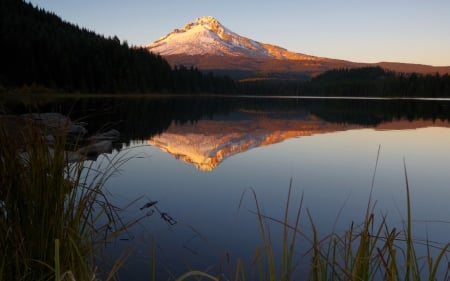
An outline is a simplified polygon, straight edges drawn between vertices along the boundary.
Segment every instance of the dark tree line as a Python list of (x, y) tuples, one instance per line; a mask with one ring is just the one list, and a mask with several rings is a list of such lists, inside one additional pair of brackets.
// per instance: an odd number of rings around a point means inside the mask
[(370, 96), (393, 97), (446, 97), (450, 96), (450, 77), (448, 74), (440, 75), (439, 73), (433, 74), (399, 73), (383, 69), (380, 67), (364, 67), (360, 68), (331, 70), (317, 76), (304, 86), (304, 91), (317, 95), (322, 95), (327, 96), (331, 95), (340, 96)]
[(348, 96), (371, 97), (450, 97), (450, 76), (447, 74), (442, 75), (438, 73), (434, 74), (400, 73), (384, 69), (380, 67), (361, 67), (363, 68), (339, 69), (327, 71), (307, 81), (285, 80), (265, 80), (241, 82), (240, 88), (243, 93), (249, 94), (272, 95), (330, 96)]
[(67, 92), (121, 93), (135, 92), (139, 93), (158, 92), (196, 93), (201, 92), (228, 92), (234, 88), (234, 82), (228, 78), (216, 77), (210, 74), (204, 74), (196, 69), (187, 69), (182, 67), (172, 70), (168, 62), (160, 56), (153, 54), (142, 48), (128, 46), (127, 42), (122, 42), (116, 37), (106, 38), (91, 31), (63, 21), (57, 16), (52, 13), (47, 12), (21, 0), (1, 0), (0, 5), (0, 44), (2, 48), (0, 55), (1, 66), (0, 75), (0, 85), (8, 89), (15, 89), (26, 86), (34, 88), (44, 88)]
[(172, 72), (171, 91), (177, 93), (196, 93), (200, 92), (207, 93), (214, 93), (231, 94), (236, 92), (236, 88), (235, 81), (227, 76), (223, 77), (216, 77), (211, 71), (205, 74), (196, 68), (192, 67), (188, 68), (182, 65), (180, 66), (175, 66)]

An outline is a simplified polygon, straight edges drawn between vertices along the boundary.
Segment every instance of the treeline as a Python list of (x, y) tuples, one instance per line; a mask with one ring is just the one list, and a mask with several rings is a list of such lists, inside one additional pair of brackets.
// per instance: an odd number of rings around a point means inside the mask
[(440, 75), (439, 73), (433, 74), (401, 73), (387, 70), (380, 67), (361, 67), (363, 68), (339, 69), (327, 71), (307, 81), (284, 80), (274, 81), (270, 80), (250, 81), (241, 82), (240, 88), (244, 94), (274, 95), (318, 96), (336, 96), (383, 97), (450, 97), (450, 77), (448, 74)]
[(398, 73), (377, 67), (362, 67), (362, 68), (330, 70), (317, 76), (304, 85), (304, 91), (312, 95), (335, 96), (370, 96), (393, 97), (450, 97), (450, 76), (447, 74), (443, 75), (437, 74)]
[(228, 78), (216, 77), (211, 74), (204, 74), (197, 69), (181, 67), (174, 69), (161, 56), (153, 54), (142, 48), (133, 47), (115, 37), (106, 38), (84, 28), (65, 22), (52, 13), (47, 12), (21, 0), (1, 0), (0, 5), (0, 44), (2, 48), (0, 55), (1, 66), (0, 75), (0, 87), (11, 89), (29, 88), (34, 89), (50, 89), (54, 91), (73, 92), (108, 93), (147, 93), (152, 92), (197, 93), (201, 92), (216, 93), (223, 93), (232, 91), (234, 87), (234, 81)]
[(248, 95), (271, 96), (299, 95), (302, 88), (304, 88), (304, 82), (292, 79), (292, 80), (284, 79), (246, 79), (240, 81), (239, 85), (239, 89), (242, 95)]

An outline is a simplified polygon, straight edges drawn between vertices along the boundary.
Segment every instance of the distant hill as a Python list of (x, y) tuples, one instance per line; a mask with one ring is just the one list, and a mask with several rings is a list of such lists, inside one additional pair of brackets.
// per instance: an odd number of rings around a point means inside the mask
[(257, 58), (241, 56), (225, 56), (205, 54), (206, 55), (185, 55), (180, 54), (176, 55), (170, 55), (162, 56), (172, 65), (182, 65), (190, 67), (192, 66), (202, 70), (213, 71), (216, 73), (227, 72), (232, 77), (236, 79), (253, 78), (293, 78), (312, 77), (330, 69), (341, 68), (352, 68), (365, 66), (365, 64), (359, 64), (345, 61), (328, 59), (324, 60), (319, 60), (308, 62), (301, 60), (285, 60), (273, 58)]
[(178, 28), (157, 40), (145, 46), (149, 51), (161, 55), (168, 60), (171, 65), (178, 65), (193, 66), (203, 70), (217, 70), (226, 71), (236, 78), (264, 77), (273, 78), (310, 77), (331, 69), (342, 68), (349, 68), (369, 66), (378, 66), (400, 72), (437, 73), (450, 73), (450, 67), (437, 67), (425, 65), (385, 62), (373, 64), (363, 63), (313, 56), (289, 51), (281, 47), (270, 44), (260, 42), (241, 36), (225, 27), (212, 16), (198, 17), (195, 21), (188, 23), (183, 28)]

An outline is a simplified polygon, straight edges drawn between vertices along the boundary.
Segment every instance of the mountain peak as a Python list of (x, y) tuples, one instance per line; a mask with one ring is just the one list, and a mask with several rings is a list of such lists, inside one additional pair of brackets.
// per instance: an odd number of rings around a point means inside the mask
[(186, 32), (190, 30), (200, 26), (209, 30), (216, 32), (223, 32), (225, 28), (223, 27), (217, 19), (212, 16), (201, 16), (203, 17), (199, 17), (192, 22), (186, 24), (183, 28), (179, 29), (175, 29), (172, 33), (179, 33)]
[(212, 16), (201, 16), (196, 19), (195, 23), (200, 24), (215, 25), (220, 24), (216, 18)]
[(224, 26), (213, 16), (202, 16), (183, 26), (185, 27), (175, 29), (171, 32), (146, 46), (149, 51), (165, 56), (176, 55), (205, 55), (242, 57), (263, 59), (304, 60), (316, 60), (316, 57), (290, 52), (283, 48), (276, 46), (259, 42), (239, 35), (233, 32)]

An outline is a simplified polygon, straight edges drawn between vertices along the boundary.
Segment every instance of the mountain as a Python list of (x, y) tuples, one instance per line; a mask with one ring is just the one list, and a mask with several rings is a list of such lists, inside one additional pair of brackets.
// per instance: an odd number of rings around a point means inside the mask
[(424, 65), (385, 62), (377, 64), (360, 63), (314, 56), (292, 52), (278, 46), (260, 42), (241, 36), (225, 27), (211, 15), (198, 18), (194, 21), (174, 30), (168, 34), (149, 44), (145, 48), (154, 53), (162, 55), (171, 65), (183, 65), (188, 67), (193, 66), (203, 70), (210, 70), (227, 74), (238, 74), (239, 78), (258, 77), (284, 77), (289, 78), (315, 75), (331, 69), (340, 68), (349, 68), (373, 65), (378, 65), (392, 70), (404, 72), (437, 73), (450, 73), (450, 67), (436, 67)]
[(244, 75), (253, 75), (257, 72), (257, 76), (273, 76), (280, 73), (298, 75), (309, 75), (322, 72), (326, 70), (338, 67), (353, 67), (362, 66), (361, 64), (345, 61), (318, 57), (289, 51), (281, 47), (270, 44), (263, 43), (238, 35), (224, 26), (212, 16), (203, 16), (181, 28), (176, 29), (146, 46), (149, 51), (162, 56), (173, 65), (194, 66), (202, 70), (227, 71), (234, 71)]
[(198, 17), (194, 22), (186, 24), (183, 28), (175, 30), (147, 46), (147, 49), (154, 53), (158, 53), (163, 56), (176, 55), (201, 55), (224, 56), (239, 56), (258, 59), (269, 59), (298, 60), (315, 61), (320, 60), (320, 58), (297, 53), (290, 52), (283, 48), (276, 46), (255, 41), (239, 35), (226, 28), (212, 16)]

